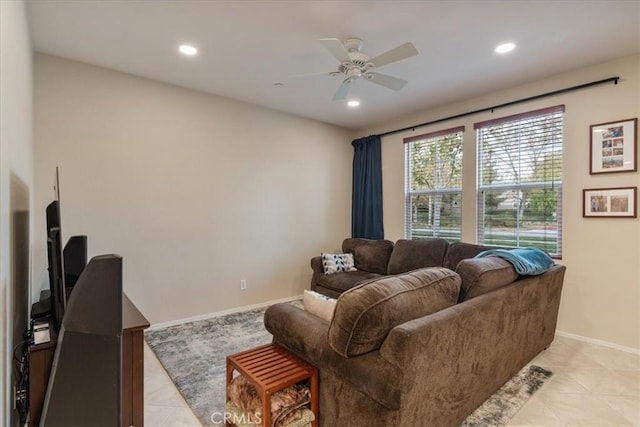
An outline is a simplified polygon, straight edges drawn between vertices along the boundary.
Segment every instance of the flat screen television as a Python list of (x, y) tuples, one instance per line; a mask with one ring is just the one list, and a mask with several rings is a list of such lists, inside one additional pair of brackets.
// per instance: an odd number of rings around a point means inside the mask
[[(65, 286), (71, 288), (75, 284), (87, 263), (87, 236), (81, 235), (77, 236), (73, 236), (69, 239), (62, 252), (62, 264)], [(50, 230), (56, 227), (61, 229), (59, 172), (57, 167), (56, 172), (54, 191), (55, 193), (55, 200), (48, 205), (46, 209), (46, 218), (47, 236), (49, 239)]]
[(46, 210), (47, 224), (47, 249), (49, 288), (48, 296), (40, 299), (37, 303), (33, 304), (31, 310), (31, 318), (36, 321), (49, 318), (55, 331), (59, 331), (66, 304), (65, 277), (60, 223), (59, 204), (57, 200), (52, 202), (48, 205)]
[(60, 224), (59, 201), (54, 201), (49, 204), (46, 211), (47, 225), (47, 242), (48, 264), (49, 292), (47, 297), (43, 298), (32, 306), (31, 317), (36, 320), (47, 318), (51, 318), (55, 331), (59, 330), (60, 322), (66, 306), (66, 298), (87, 264), (87, 236), (81, 235), (70, 237), (66, 245), (62, 249), (62, 238)]
[(60, 329), (66, 305), (65, 279), (62, 247), (60, 229), (59, 227), (53, 227), (48, 230), (47, 246), (48, 254), (48, 264), (50, 295), (49, 302), (52, 326), (57, 333)]
[(79, 278), (87, 263), (87, 236), (72, 236), (63, 248), (61, 226), (59, 180), (58, 168), (56, 168), (55, 185), (54, 184), (55, 199), (46, 207), (46, 221), (47, 243), (49, 288), (48, 296), (43, 298), (32, 306), (31, 317), (35, 320), (50, 318), (54, 331), (59, 332), (66, 305), (66, 300), (71, 288)]

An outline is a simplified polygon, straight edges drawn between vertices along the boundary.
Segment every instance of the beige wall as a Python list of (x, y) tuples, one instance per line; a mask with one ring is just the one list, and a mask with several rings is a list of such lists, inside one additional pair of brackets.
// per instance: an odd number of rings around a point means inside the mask
[(582, 219), (582, 189), (606, 187), (640, 186), (640, 178), (638, 172), (603, 175), (589, 175), (589, 125), (631, 118), (640, 116), (640, 56), (634, 56), (564, 74), (552, 78), (439, 108), (405, 119), (362, 130), (359, 135), (379, 133), (486, 107), (567, 87), (615, 76), (621, 76), (620, 83), (595, 87), (468, 117), (385, 137), (382, 146), (385, 237), (394, 240), (403, 237), (404, 205), (404, 149), (402, 141), (405, 137), (462, 125), (466, 126), (464, 142), (463, 241), (475, 242), (475, 141), (474, 122), (560, 104), (566, 104), (564, 137), (563, 250), (564, 255), (561, 261), (567, 268), (558, 328), (561, 331), (634, 349), (640, 349), (640, 227), (638, 219)]
[[(51, 56), (35, 54), (35, 230), (44, 230), (44, 208), (53, 197), (54, 166), (60, 166), (62, 232), (65, 240), (73, 234), (88, 234), (90, 255), (116, 252), (124, 257), (125, 291), (152, 323), (165, 322), (301, 294), (308, 286), (311, 275), (309, 259), (323, 250), (332, 249), (350, 232), (352, 133), (342, 129), (247, 104)], [(44, 232), (34, 234), (34, 287), (47, 286)], [(240, 292), (240, 279), (247, 279), (248, 289)]]
[(32, 184), (33, 145), (32, 138), (32, 54), (24, 3), (1, 1), (0, 6), (0, 299), (0, 327), (2, 334), (0, 362), (2, 367), (0, 376), (2, 385), (0, 389), (0, 424), (9, 426), (11, 403), (11, 350), (13, 319), (12, 263), (11, 204), (10, 200), (12, 177), (14, 182), (18, 182), (27, 193)]
[[(125, 257), (125, 290), (155, 323), (295, 295), (307, 286), (309, 276), (308, 259), (319, 251), (335, 247), (349, 231), (350, 206), (351, 134), (347, 131), (244, 104), (50, 56), (36, 55), (36, 213), (51, 199), (54, 166), (61, 166), (63, 231), (66, 236), (83, 233), (90, 235), (90, 254), (117, 252)], [(639, 59), (636, 55), (436, 109), (360, 131), (360, 135), (381, 132), (616, 75), (621, 77), (620, 83), (586, 89), (383, 138), (384, 211), (386, 238), (403, 238), (404, 168), (403, 137), (447, 127), (466, 125), (463, 239), (472, 243), (475, 239), (475, 143), (473, 122), (557, 104), (566, 104), (565, 129), (563, 264), (568, 266), (558, 330), (640, 350), (640, 227), (637, 219), (582, 219), (581, 212), (582, 188), (633, 186), (640, 184), (638, 173), (591, 176), (588, 171), (589, 124), (640, 116)], [(45, 286), (44, 240), (36, 232), (34, 250), (34, 287)], [(248, 279), (249, 290), (239, 291), (239, 279)], [(44, 227), (42, 218), (36, 215), (36, 230)]]

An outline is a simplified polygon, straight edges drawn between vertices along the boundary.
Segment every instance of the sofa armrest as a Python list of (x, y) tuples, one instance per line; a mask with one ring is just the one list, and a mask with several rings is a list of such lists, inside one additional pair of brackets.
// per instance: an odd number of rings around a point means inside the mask
[(303, 309), (288, 303), (278, 303), (267, 308), (264, 317), (265, 328), (274, 336), (274, 341), (282, 344), (288, 348), (292, 349), (295, 353), (304, 355), (313, 353), (313, 350), (327, 341), (328, 324), (319, 317), (311, 314)]
[(310, 284), (310, 289), (313, 291), (317, 291), (317, 288), (320, 277), (324, 274), (324, 269), (322, 263), (322, 256), (317, 256), (310, 259), (310, 264), (313, 272)]
[(403, 372), (384, 360), (377, 351), (371, 352), (357, 357), (345, 358), (334, 351), (328, 344), (328, 323), (298, 307), (285, 303), (280, 303), (269, 307), (265, 313), (264, 321), (266, 329), (274, 336), (274, 343), (281, 345), (301, 358), (319, 369), (321, 378), (324, 372), (328, 372), (387, 408), (392, 409), (399, 409), (402, 392)]
[(314, 274), (324, 274), (324, 271), (322, 263), (322, 258), (321, 256), (317, 256), (310, 259), (310, 265)]

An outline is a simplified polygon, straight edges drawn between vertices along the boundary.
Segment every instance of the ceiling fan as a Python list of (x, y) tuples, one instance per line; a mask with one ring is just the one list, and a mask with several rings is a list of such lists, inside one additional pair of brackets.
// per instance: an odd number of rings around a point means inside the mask
[(346, 76), (333, 98), (334, 102), (345, 98), (356, 80), (363, 79), (397, 91), (404, 87), (408, 82), (402, 79), (372, 71), (373, 69), (417, 55), (418, 51), (412, 43), (408, 42), (372, 58), (361, 52), (363, 41), (358, 38), (349, 38), (343, 43), (337, 38), (319, 39), (324, 46), (340, 63), (336, 71), (320, 74), (335, 76)]

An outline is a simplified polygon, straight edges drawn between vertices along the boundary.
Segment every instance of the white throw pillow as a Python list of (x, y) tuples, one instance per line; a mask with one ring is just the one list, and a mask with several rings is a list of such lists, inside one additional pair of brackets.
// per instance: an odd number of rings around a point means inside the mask
[(329, 323), (332, 319), (336, 303), (336, 299), (331, 298), (317, 292), (305, 290), (303, 296), (303, 308), (310, 313), (324, 320)]
[(326, 274), (331, 274), (339, 272), (343, 272), (356, 271), (353, 254), (349, 253), (343, 254), (337, 254), (321, 253), (324, 272)]

